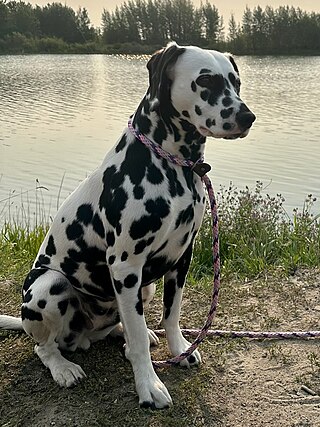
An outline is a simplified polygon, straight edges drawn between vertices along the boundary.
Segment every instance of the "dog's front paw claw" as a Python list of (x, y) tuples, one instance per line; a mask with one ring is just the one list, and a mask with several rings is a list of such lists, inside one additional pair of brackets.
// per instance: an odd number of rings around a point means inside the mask
[(86, 377), (85, 373), (80, 366), (71, 362), (67, 362), (55, 368), (51, 371), (53, 379), (57, 382), (59, 386), (64, 387), (71, 387), (77, 385), (82, 379)]
[(162, 409), (167, 408), (172, 405), (172, 400), (170, 394), (165, 386), (160, 380), (155, 373), (147, 382), (141, 382), (137, 385), (137, 389), (139, 396), (139, 404), (141, 408)]

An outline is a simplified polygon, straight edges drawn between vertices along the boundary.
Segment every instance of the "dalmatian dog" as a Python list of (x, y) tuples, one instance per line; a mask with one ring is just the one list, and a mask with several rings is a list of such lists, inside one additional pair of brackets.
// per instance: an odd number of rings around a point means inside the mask
[[(205, 206), (205, 197), (202, 180), (192, 169), (175, 165), (151, 151), (126, 127), (114, 147), (106, 156), (102, 163), (62, 204), (40, 249), (32, 268), (24, 282), (21, 318), (0, 315), (0, 328), (23, 330), (36, 341), (35, 351), (60, 386), (71, 387), (86, 376), (81, 367), (69, 361), (61, 354), (60, 350), (88, 349), (91, 343), (105, 338), (108, 334), (124, 336), (126, 357), (131, 362), (141, 407), (164, 408), (173, 404), (170, 395), (153, 368), (149, 350), (150, 344), (158, 344), (158, 338), (145, 324), (144, 309), (154, 295), (154, 282), (164, 276), (164, 284), (162, 325), (165, 329), (169, 350), (174, 357), (186, 350), (190, 344), (183, 336), (179, 327), (180, 308), (183, 289), (192, 254), (193, 243), (202, 220)], [(173, 155), (196, 162), (202, 158), (207, 137), (232, 139), (245, 137), (256, 117), (240, 98), (240, 82), (238, 69), (231, 55), (191, 46), (181, 47), (173, 42), (153, 55), (147, 64), (150, 86), (132, 118), (133, 128)], [(196, 351), (180, 363), (186, 367), (201, 364), (200, 352)]]

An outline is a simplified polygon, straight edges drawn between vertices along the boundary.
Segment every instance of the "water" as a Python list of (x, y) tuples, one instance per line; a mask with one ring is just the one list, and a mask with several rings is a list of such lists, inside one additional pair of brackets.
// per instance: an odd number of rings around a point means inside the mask
[[(99, 165), (105, 154), (114, 144), (147, 88), (148, 76), (145, 66), (148, 57), (88, 55), (37, 55), (31, 56), (0, 56), (0, 221), (9, 216), (22, 217), (35, 215), (37, 205), (46, 216), (55, 213), (57, 207), (77, 185), (84, 178)], [(210, 175), (217, 190), (220, 184), (228, 185), (231, 180), (239, 189), (247, 185), (253, 188), (257, 180), (263, 181), (269, 194), (281, 193), (286, 199), (286, 208), (290, 214), (294, 207), (301, 207), (306, 196), (311, 193), (320, 199), (320, 110), (318, 106), (320, 91), (320, 57), (238, 57), (237, 62), (240, 69), (242, 81), (242, 97), (258, 117), (248, 138), (232, 141), (207, 139), (206, 159), (213, 167)], [(320, 206), (318, 201), (314, 209), (320, 212)]]

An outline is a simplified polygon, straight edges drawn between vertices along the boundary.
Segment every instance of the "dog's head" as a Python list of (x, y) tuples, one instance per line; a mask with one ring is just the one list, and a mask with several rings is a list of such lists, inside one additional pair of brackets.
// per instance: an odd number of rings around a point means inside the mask
[(178, 117), (192, 124), (202, 136), (211, 136), (219, 138), (233, 139), (246, 136), (255, 119), (254, 115), (240, 98), (240, 83), (239, 72), (235, 62), (231, 55), (211, 50), (204, 50), (194, 46), (180, 47), (175, 43), (170, 43), (167, 47), (153, 55), (148, 63), (150, 88), (149, 88), (151, 108), (159, 113), (167, 122), (174, 117)]

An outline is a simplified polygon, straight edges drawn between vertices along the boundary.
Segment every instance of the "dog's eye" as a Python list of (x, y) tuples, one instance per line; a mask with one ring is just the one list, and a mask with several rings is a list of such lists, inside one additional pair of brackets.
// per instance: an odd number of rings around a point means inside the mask
[(212, 85), (213, 78), (214, 76), (207, 74), (202, 74), (204, 75), (200, 75), (196, 80), (196, 82), (199, 86), (204, 87), (208, 87)]

